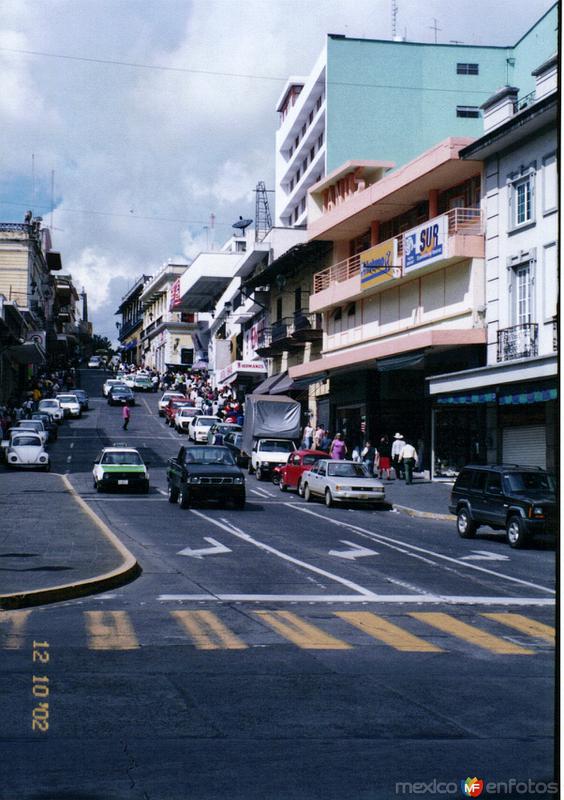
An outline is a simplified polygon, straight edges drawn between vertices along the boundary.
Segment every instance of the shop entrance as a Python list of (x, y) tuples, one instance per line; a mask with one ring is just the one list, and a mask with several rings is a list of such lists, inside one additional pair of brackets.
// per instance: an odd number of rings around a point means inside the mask
[(486, 463), (487, 458), (486, 441), (486, 412), (484, 406), (475, 406), (467, 405), (454, 408), (441, 408), (433, 410), (433, 478), (454, 479), (464, 465), (470, 463)]
[(350, 406), (339, 406), (336, 410), (336, 424), (335, 433), (340, 431), (348, 449), (348, 457), (351, 457), (352, 451), (355, 447), (361, 448), (364, 441), (364, 430), (366, 415), (366, 406), (363, 404)]

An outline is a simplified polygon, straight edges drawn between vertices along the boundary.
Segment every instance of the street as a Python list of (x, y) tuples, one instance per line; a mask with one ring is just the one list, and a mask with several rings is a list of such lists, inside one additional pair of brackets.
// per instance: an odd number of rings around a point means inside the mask
[[(0, 613), (3, 718), (0, 793), (2, 800), (61, 799), (138, 800), (279, 800), (379, 800), (409, 793), (404, 784), (435, 781), (458, 786), (469, 777), (492, 781), (551, 781), (554, 774), (554, 547), (540, 541), (521, 551), (508, 548), (505, 538), (483, 528), (475, 539), (459, 539), (454, 522), (414, 517), (390, 509), (326, 508), (249, 476), (246, 510), (206, 505), (183, 510), (166, 499), (166, 463), (188, 439), (169, 428), (157, 414), (158, 394), (137, 394), (128, 431), (122, 431), (121, 409), (110, 407), (101, 396), (102, 370), (82, 371), (82, 387), (90, 394), (90, 409), (80, 420), (66, 421), (50, 450), (53, 472), (65, 474), (78, 494), (136, 558), (143, 573), (129, 584), (90, 597)], [(102, 447), (117, 442), (137, 447), (150, 467), (150, 494), (97, 494), (92, 485), (92, 462)], [(31, 726), (40, 694), (31, 690), (48, 677), (48, 726)], [(51, 475), (20, 474), (21, 487), (49, 490)], [(20, 525), (3, 498), (4, 524), (13, 531)], [(74, 537), (82, 535), (78, 510)]]

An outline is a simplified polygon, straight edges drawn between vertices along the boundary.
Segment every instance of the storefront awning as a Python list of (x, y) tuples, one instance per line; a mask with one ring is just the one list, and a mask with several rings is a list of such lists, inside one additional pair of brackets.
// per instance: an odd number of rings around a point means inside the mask
[(253, 390), (252, 394), (267, 394), (271, 393), (271, 390), (275, 385), (283, 376), (280, 372), (275, 375), (270, 376), (256, 387)]
[(460, 395), (449, 395), (436, 398), (436, 403), (442, 405), (459, 405), (476, 404), (491, 403), (495, 402), (497, 397), (495, 392), (488, 392), (486, 393), (479, 393)]
[(549, 400), (556, 400), (558, 396), (557, 388), (550, 388), (548, 389), (530, 389), (524, 392), (500, 395), (499, 400), (499, 405), (519, 405), (545, 402)]
[(400, 355), (378, 360), (376, 365), (378, 370), (381, 372), (388, 372), (398, 370), (422, 368), (424, 367), (425, 355), (424, 353), (413, 353), (415, 354)]
[(270, 394), (283, 394), (296, 388), (295, 382), (291, 379), (287, 373), (283, 373), (280, 378), (273, 386), (270, 390)]
[(42, 349), (34, 342), (29, 341), (21, 344), (8, 347), (5, 352), (13, 360), (22, 364), (30, 364), (41, 365), (46, 363), (46, 356)]

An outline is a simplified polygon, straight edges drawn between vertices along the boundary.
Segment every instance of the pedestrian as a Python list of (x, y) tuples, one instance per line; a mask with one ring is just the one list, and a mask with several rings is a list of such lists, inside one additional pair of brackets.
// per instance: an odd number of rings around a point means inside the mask
[(370, 476), (374, 476), (374, 467), (377, 455), (377, 451), (370, 441), (367, 441), (361, 453), (361, 458), (362, 462), (366, 467), (370, 475)]
[(310, 450), (312, 446), (314, 432), (312, 427), (308, 421), (303, 429), (302, 444), (302, 449)]
[(319, 449), (324, 452), (329, 453), (332, 441), (331, 437), (328, 431), (324, 431), (323, 436), (320, 443)]
[(391, 446), (387, 434), (383, 434), (379, 439), (377, 451), (377, 457), (380, 480), (384, 478), (384, 473), (387, 480), (390, 481), (391, 479), (390, 473), (391, 469)]
[(123, 430), (127, 430), (129, 423), (131, 415), (131, 412), (129, 407), (126, 403), (123, 408), (122, 414), (123, 422)]
[(412, 485), (413, 472), (415, 465), (418, 460), (418, 455), (414, 446), (409, 443), (405, 443), (400, 454), (399, 459), (403, 464), (405, 477), (405, 481), (406, 485)]
[(402, 434), (398, 432), (394, 435), (394, 441), (391, 450), (391, 455), (396, 479), (404, 479), (404, 469), (403, 464), (399, 458), (405, 444), (406, 443)]
[(341, 433), (336, 433), (334, 439), (331, 444), (329, 453), (331, 459), (336, 460), (343, 460), (347, 454), (348, 450), (344, 441)]

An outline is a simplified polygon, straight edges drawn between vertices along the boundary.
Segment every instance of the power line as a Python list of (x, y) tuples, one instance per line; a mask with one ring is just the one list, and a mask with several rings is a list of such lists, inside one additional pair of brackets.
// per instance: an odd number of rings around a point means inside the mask
[[(223, 77), (241, 78), (256, 80), (263, 80), (286, 83), (288, 76), (283, 77), (222, 71), (217, 71), (183, 67), (175, 67), (159, 65), (155, 65), (106, 59), (101, 59), (11, 48), (0, 47), (0, 52), (49, 58), (126, 67), (148, 70)], [(328, 86), (356, 87), (361, 88), (374, 88), (394, 90), (420, 91), (442, 93), (455, 93), (460, 95), (460, 88), (448, 88), (386, 84), (376, 83), (362, 83), (350, 81), (327, 81)], [(492, 95), (490, 90), (465, 89), (464, 94), (477, 94), (487, 96)]]

